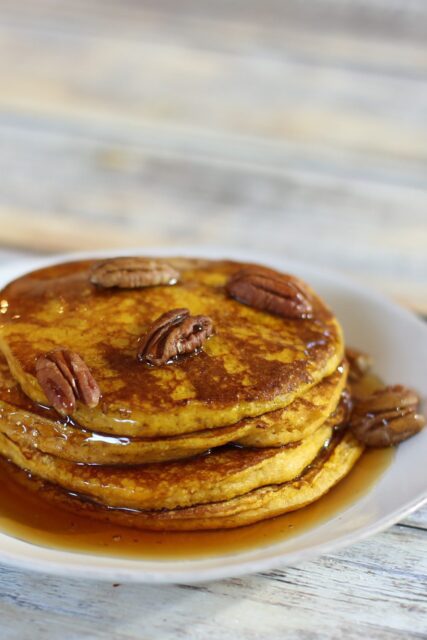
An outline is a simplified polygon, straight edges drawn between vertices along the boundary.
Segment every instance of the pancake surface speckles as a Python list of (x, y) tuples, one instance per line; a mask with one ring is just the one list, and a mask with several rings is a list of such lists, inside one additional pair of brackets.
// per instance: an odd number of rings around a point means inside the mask
[(282, 446), (309, 437), (316, 429), (320, 427), (336, 408), (346, 385), (348, 369), (347, 365), (341, 365), (335, 372), (307, 390), (303, 395), (299, 396), (291, 403), (282, 409), (266, 413), (261, 416), (243, 420), (240, 424), (249, 424), (253, 427), (248, 433), (236, 438), (237, 442), (243, 446), (258, 447), (267, 447)]
[[(18, 279), (3, 289), (2, 299), (6, 301), (0, 334), (0, 346), (14, 375), (27, 395), (37, 402), (45, 403), (46, 399), (35, 377), (35, 362), (40, 355), (55, 348), (69, 348), (78, 353), (88, 365), (101, 389), (102, 399), (97, 408), (91, 409), (79, 403), (73, 417), (83, 427), (111, 434), (148, 437), (172, 436), (233, 424), (246, 417), (259, 415), (285, 406), (310, 387), (335, 371), (343, 356), (343, 343), (340, 326), (320, 299), (313, 292), (314, 319), (287, 319), (250, 308), (230, 298), (224, 288), (227, 278), (243, 266), (234, 262), (167, 259), (181, 273), (180, 282), (174, 286), (127, 290), (101, 290), (90, 283), (90, 273), (95, 261), (71, 263), (45, 268)], [(136, 355), (139, 339), (154, 320), (169, 309), (187, 307), (193, 315), (202, 314), (212, 318), (216, 334), (205, 343), (202, 352), (162, 367), (149, 367), (137, 362)]]
[(143, 465), (122, 467), (78, 465), (34, 450), (22, 449), (8, 437), (0, 433), (0, 453), (25, 470), (75, 493), (81, 493), (96, 499), (109, 506), (138, 509), (169, 509), (228, 499), (269, 483), (280, 483), (296, 478), (315, 459), (319, 452), (332, 436), (333, 427), (341, 421), (342, 416), (337, 412), (308, 439), (279, 448), (249, 449), (227, 448), (186, 460)]
[(107, 508), (100, 503), (66, 493), (53, 484), (30, 480), (24, 475), (20, 479), (30, 490), (34, 488), (46, 499), (62, 508), (103, 521), (153, 531), (182, 531), (228, 529), (248, 525), (304, 507), (320, 498), (349, 473), (363, 452), (363, 446), (348, 432), (334, 437), (329, 445), (299, 478), (284, 483), (264, 486), (232, 499), (191, 507), (168, 510), (149, 510), (143, 511), (123, 509)]
[(298, 441), (312, 434), (336, 409), (347, 378), (347, 368), (343, 366), (299, 397), (286, 407), (255, 418), (247, 418), (233, 425), (162, 438), (141, 438), (109, 435), (83, 429), (68, 417), (59, 415), (54, 409), (34, 403), (24, 394), (12, 376), (4, 359), (0, 358), (0, 430), (21, 448), (35, 448), (39, 451), (80, 463), (93, 464), (137, 464), (176, 460), (196, 455), (231, 442), (253, 447), (275, 447)]
[[(305, 283), (262, 267), (232, 262), (174, 258), (155, 262), (156, 274), (150, 272), (151, 261), (113, 259), (114, 281), (100, 286), (93, 274), (98, 261), (90, 260), (55, 265), (25, 275), (3, 288), (0, 324), (0, 455), (21, 469), (24, 480), (65, 507), (119, 524), (162, 531), (239, 527), (301, 507), (321, 497), (353, 467), (363, 449), (346, 428), (349, 414), (348, 370), (340, 325), (326, 305)], [(86, 380), (102, 392), (98, 404), (87, 394)], [(229, 280), (239, 283), (239, 292), (230, 293)], [(173, 279), (165, 281), (157, 274), (174, 273)], [(301, 303), (308, 312), (301, 315), (294, 303)], [(139, 264), (144, 273), (134, 274)]]

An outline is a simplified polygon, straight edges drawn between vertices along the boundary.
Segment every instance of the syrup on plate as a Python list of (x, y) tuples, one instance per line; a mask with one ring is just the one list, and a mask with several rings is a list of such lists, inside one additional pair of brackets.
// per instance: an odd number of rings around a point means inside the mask
[(328, 520), (349, 506), (368, 491), (389, 465), (393, 456), (393, 449), (366, 450), (349, 474), (326, 495), (307, 507), (254, 525), (228, 530), (197, 532), (155, 532), (143, 531), (101, 522), (63, 510), (45, 500), (34, 491), (29, 491), (17, 481), (16, 474), (24, 473), (4, 460), (0, 459), (0, 531), (31, 543), (46, 547), (78, 552), (146, 559), (198, 558), (241, 551), (278, 542), (302, 533)]
[[(24, 473), (0, 457), (0, 531), (9, 535), (37, 545), (69, 551), (145, 559), (192, 559), (241, 551), (278, 542), (300, 534), (326, 521), (345, 509), (369, 491), (392, 461), (395, 450), (390, 448), (366, 450), (349, 474), (323, 497), (305, 508), (255, 524), (236, 529), (199, 532), (150, 532), (104, 523), (81, 515), (77, 515), (50, 503), (35, 491), (30, 491), (18, 480)], [(374, 391), (382, 383), (373, 376), (369, 376), (353, 391), (361, 395)]]

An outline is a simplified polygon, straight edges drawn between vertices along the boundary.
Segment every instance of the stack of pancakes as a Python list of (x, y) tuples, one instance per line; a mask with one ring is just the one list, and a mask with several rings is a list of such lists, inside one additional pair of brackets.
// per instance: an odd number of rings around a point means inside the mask
[[(348, 372), (341, 329), (335, 317), (318, 296), (304, 284), (313, 311), (309, 318), (288, 317), (252, 306), (230, 296), (226, 286), (232, 276), (248, 266), (228, 261), (168, 259), (168, 264), (179, 273), (178, 281), (166, 286), (104, 287), (94, 284), (92, 274), (98, 263), (92, 260), (60, 264), (29, 273), (8, 285), (1, 294), (0, 367), (0, 454), (28, 473), (38, 487), (42, 482), (47, 495), (66, 507), (114, 522), (152, 530), (216, 529), (245, 525), (302, 507), (322, 496), (352, 468), (364, 448), (345, 427), (345, 392)], [(137, 356), (141, 339), (159, 316), (175, 308), (210, 317), (215, 331), (201, 348), (156, 367), (143, 362)], [(38, 377), (36, 363), (42, 356), (60, 349), (70, 350), (84, 359), (102, 394), (96, 407), (78, 400), (67, 416), (51, 406)]]

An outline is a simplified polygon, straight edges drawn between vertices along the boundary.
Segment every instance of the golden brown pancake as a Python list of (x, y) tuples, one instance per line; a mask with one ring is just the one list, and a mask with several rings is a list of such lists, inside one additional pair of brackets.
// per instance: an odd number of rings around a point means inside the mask
[(0, 453), (18, 466), (71, 492), (83, 493), (109, 506), (138, 509), (170, 509), (232, 498), (267, 484), (285, 482), (298, 476), (315, 458), (331, 437), (334, 426), (343, 418), (338, 412), (306, 440), (279, 448), (245, 449), (230, 447), (187, 460), (124, 467), (114, 466), (79, 465), (32, 449), (21, 449), (8, 437), (0, 433)]
[(113, 436), (82, 429), (68, 417), (60, 416), (54, 409), (37, 404), (27, 398), (11, 375), (6, 362), (0, 358), (0, 430), (21, 448), (31, 448), (76, 462), (94, 464), (136, 464), (174, 460), (193, 456), (219, 446), (235, 441), (243, 445), (260, 447), (279, 446), (305, 438), (319, 428), (336, 408), (347, 377), (346, 366), (340, 366), (335, 373), (309, 389), (305, 394), (286, 407), (257, 418), (248, 418), (234, 425), (176, 436), (154, 439), (149, 439)]
[[(67, 348), (79, 354), (89, 366), (101, 390), (102, 399), (97, 408), (90, 408), (79, 402), (72, 419), (87, 429), (117, 435), (160, 438), (227, 426), (245, 418), (282, 408), (336, 370), (343, 357), (343, 342), (340, 326), (323, 302), (311, 291), (314, 319), (290, 319), (263, 312), (240, 303), (228, 296), (224, 286), (230, 276), (244, 265), (235, 262), (168, 259), (181, 273), (180, 283), (174, 286), (150, 287), (142, 289), (102, 289), (90, 283), (90, 273), (96, 261), (84, 261), (52, 266), (27, 274), (7, 286), (2, 292), (2, 325), (0, 329), (0, 348), (6, 356), (12, 373), (27, 395), (35, 402), (46, 404), (46, 398), (35, 376), (35, 363), (39, 356), (55, 348)], [(206, 342), (202, 353), (161, 367), (150, 367), (137, 361), (138, 340), (158, 316), (171, 309), (186, 307), (191, 313), (211, 316), (216, 334)]]
[(312, 387), (301, 396), (297, 397), (294, 401), (284, 408), (253, 418), (245, 419), (242, 423), (250, 423), (253, 427), (247, 435), (240, 436), (235, 440), (243, 446), (260, 447), (269, 447), (280, 446), (306, 438), (322, 425), (325, 421), (336, 409), (347, 381), (348, 365), (344, 363), (337, 371)]
[(251, 524), (301, 508), (315, 501), (325, 494), (353, 468), (363, 451), (363, 446), (348, 432), (339, 432), (306, 470), (296, 479), (281, 484), (267, 485), (232, 499), (190, 507), (171, 510), (161, 510), (143, 511), (124, 509), (106, 508), (84, 496), (72, 496), (54, 485), (20, 474), (18, 479), (30, 490), (36, 490), (47, 500), (65, 509), (100, 520), (136, 528), (158, 531), (183, 531), (233, 528)]
[[(45, 495), (72, 509), (77, 507), (92, 516), (146, 529), (183, 530), (241, 526), (304, 506), (322, 495), (352, 468), (363, 448), (342, 426), (347, 414), (345, 402), (340, 402), (348, 374), (340, 325), (320, 298), (302, 283), (314, 314), (309, 317), (284, 317), (256, 309), (230, 297), (225, 286), (232, 275), (247, 265), (226, 261), (167, 259), (180, 272), (178, 284), (135, 288), (103, 288), (90, 282), (97, 261), (89, 260), (63, 264), (35, 271), (14, 281), (2, 291), (0, 349), (7, 361), (0, 363), (0, 454), (32, 477), (35, 485), (43, 484)], [(155, 367), (137, 360), (152, 323), (168, 311), (185, 308), (191, 316), (209, 316), (215, 333), (204, 342), (202, 350), (164, 363), (156, 354)], [(48, 366), (48, 359), (38, 359), (55, 349), (71, 351), (86, 362), (101, 392), (101, 402), (77, 399), (68, 416), (59, 415), (49, 404), (37, 376), (36, 363)]]
[(205, 452), (211, 448), (221, 446), (249, 432), (252, 427), (250, 423), (244, 423), (177, 436), (154, 439), (134, 438), (123, 436), (114, 436), (86, 430), (74, 423), (68, 416), (61, 416), (52, 408), (34, 403), (24, 394), (10, 373), (6, 362), (0, 358), (0, 430), (22, 449), (34, 449), (76, 462), (88, 464), (137, 464), (181, 459)]

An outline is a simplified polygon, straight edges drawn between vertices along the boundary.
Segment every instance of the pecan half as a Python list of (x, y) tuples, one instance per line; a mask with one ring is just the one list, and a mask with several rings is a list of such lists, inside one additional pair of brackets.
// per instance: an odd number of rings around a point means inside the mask
[(371, 368), (373, 363), (373, 358), (366, 353), (352, 348), (347, 347), (345, 353), (346, 358), (349, 364), (349, 380), (355, 382), (361, 380)]
[(425, 418), (417, 413), (419, 398), (415, 392), (400, 385), (388, 386), (378, 390), (367, 398), (356, 402), (353, 411), (350, 421), (350, 427), (357, 438), (363, 443), (371, 447), (385, 447), (397, 444), (419, 432), (426, 424)]
[(100, 390), (88, 367), (79, 355), (66, 349), (58, 349), (41, 356), (36, 361), (36, 377), (50, 404), (62, 415), (66, 415), (74, 411), (77, 400), (92, 408), (98, 405), (100, 397)]
[(213, 334), (213, 322), (208, 316), (191, 316), (188, 309), (174, 309), (162, 315), (152, 324), (147, 333), (141, 340), (138, 352), (138, 360), (147, 364), (158, 366), (169, 363), (181, 355), (196, 353), (200, 350), (204, 341)]
[(123, 257), (106, 260), (97, 264), (93, 269), (90, 279), (91, 283), (104, 288), (140, 288), (161, 285), (172, 285), (177, 283), (179, 279), (179, 272), (172, 267), (167, 262), (141, 257)]
[(307, 294), (303, 289), (300, 283), (292, 276), (279, 273), (269, 269), (256, 267), (243, 269), (233, 275), (226, 285), (226, 289), (230, 296), (243, 303), (255, 308), (273, 313), (283, 317), (304, 319), (312, 317), (313, 310)]

